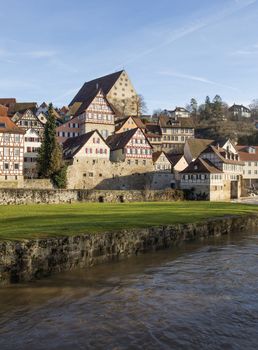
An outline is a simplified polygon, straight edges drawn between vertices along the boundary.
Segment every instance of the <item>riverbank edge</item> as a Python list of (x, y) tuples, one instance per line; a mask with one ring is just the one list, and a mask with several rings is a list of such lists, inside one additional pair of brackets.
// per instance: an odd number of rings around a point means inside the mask
[(55, 273), (66, 271), (70, 271), (76, 268), (83, 268), (106, 262), (123, 259), (138, 254), (172, 247), (178, 245), (183, 242), (214, 237), (245, 230), (252, 230), (258, 227), (258, 215), (254, 214), (245, 214), (247, 215), (229, 216), (208, 219), (204, 222), (168, 225), (145, 228), (131, 229), (112, 232), (79, 235), (75, 236), (25, 240), (19, 241), (0, 241), (0, 286), (12, 283), (25, 282), (48, 276)]

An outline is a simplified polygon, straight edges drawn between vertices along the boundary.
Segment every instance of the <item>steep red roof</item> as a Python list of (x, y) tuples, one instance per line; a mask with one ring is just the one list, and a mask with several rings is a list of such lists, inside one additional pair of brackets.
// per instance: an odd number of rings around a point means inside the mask
[(25, 132), (14, 124), (9, 117), (4, 116), (0, 116), (0, 132), (9, 133), (17, 133), (24, 134)]

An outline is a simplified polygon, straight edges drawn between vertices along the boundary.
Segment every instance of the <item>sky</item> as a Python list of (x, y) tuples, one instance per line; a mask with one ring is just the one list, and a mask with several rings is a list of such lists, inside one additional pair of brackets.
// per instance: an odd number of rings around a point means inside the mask
[(218, 93), (227, 104), (238, 103), (248, 105), (253, 99), (258, 98), (258, 0), (161, 0), (157, 1), (143, 0), (36, 0), (0, 0), (0, 97), (14, 97), (19, 101), (51, 102), (60, 107), (69, 103), (84, 82), (122, 69), (126, 70), (137, 92), (143, 95), (150, 113), (156, 109), (172, 109), (176, 106), (185, 106), (193, 96), (200, 105), (208, 94), (212, 98)]

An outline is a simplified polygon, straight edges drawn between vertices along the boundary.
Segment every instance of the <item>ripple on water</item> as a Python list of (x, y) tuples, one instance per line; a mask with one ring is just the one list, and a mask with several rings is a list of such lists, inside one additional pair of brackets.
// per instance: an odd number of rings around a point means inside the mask
[(196, 243), (171, 250), (148, 254), (121, 262), (63, 274), (44, 280), (25, 285), (14, 286), (0, 290), (0, 349), (39, 349), (168, 349), (246, 349), (256, 349), (258, 341), (258, 235), (252, 234), (211, 240), (208, 244)]

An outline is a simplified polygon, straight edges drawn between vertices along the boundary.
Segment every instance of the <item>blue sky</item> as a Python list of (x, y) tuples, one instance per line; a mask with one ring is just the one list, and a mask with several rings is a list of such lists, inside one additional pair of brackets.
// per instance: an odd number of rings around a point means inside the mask
[(97, 1), (79, 0), (68, 1), (64, 0), (11, 0), (7, 1), (0, 0), (1, 7), (0, 18), (0, 97), (15, 97), (20, 101), (53, 102), (58, 106), (68, 104), (77, 91), (85, 81), (125, 68), (137, 91), (144, 96), (150, 113), (157, 108), (170, 108), (188, 103), (191, 97), (195, 97), (201, 104), (206, 95), (214, 96), (219, 93), (226, 102), (249, 104), (251, 100), (258, 97), (258, 0), (161, 0), (157, 1), (143, 0), (101, 0)]

